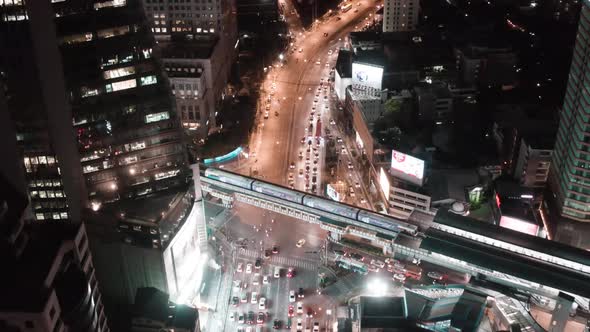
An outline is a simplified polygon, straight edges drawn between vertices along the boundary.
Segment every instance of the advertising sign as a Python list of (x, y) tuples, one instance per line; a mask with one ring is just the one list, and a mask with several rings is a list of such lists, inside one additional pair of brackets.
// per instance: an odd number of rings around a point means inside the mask
[(423, 184), (424, 168), (424, 161), (422, 160), (395, 150), (392, 150), (392, 155), (391, 168), (390, 173), (394, 176), (407, 181), (421, 186)]
[(338, 192), (331, 184), (327, 184), (327, 194), (329, 198), (335, 201), (340, 202), (340, 196)]
[(389, 200), (390, 188), (390, 184), (389, 179), (384, 169), (381, 166), (380, 171), (379, 182), (381, 190), (382, 190), (385, 196), (386, 200)]
[(352, 81), (353, 87), (360, 88), (371, 88), (381, 90), (382, 88), (383, 68), (375, 65), (370, 65), (353, 62), (352, 67)]

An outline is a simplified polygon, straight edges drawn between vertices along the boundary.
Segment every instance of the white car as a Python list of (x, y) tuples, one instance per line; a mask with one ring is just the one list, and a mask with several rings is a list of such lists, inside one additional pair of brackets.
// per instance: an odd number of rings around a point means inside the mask
[(292, 289), (289, 293), (289, 302), (292, 303), (296, 301), (296, 297), (294, 289), (293, 291)]
[(348, 169), (353, 169), (353, 164), (350, 162), (348, 162)]
[(251, 302), (252, 304), (256, 304), (258, 301), (258, 293), (256, 292), (252, 292), (251, 295)]
[(296, 331), (303, 331), (302, 319), (300, 318), (297, 319)]
[(229, 318), (231, 321), (235, 321), (236, 317), (237, 317), (237, 313), (235, 312), (231, 312)]
[(406, 279), (405, 275), (401, 274), (394, 274), (393, 279), (396, 281), (400, 282), (404, 282)]
[(265, 297), (261, 297), (258, 304), (259, 310), (266, 310), (266, 299)]
[(301, 239), (296, 243), (296, 247), (301, 248), (305, 243), (306, 242), (305, 239)]
[(301, 301), (299, 302), (297, 302), (297, 314), (303, 314), (303, 306)]
[(268, 284), (269, 282), (269, 278), (266, 274), (264, 277), (263, 275), (263, 284)]
[(233, 283), (234, 284), (233, 291), (235, 292), (239, 292), (241, 288), (241, 281), (239, 280), (234, 280)]
[(385, 267), (385, 263), (379, 260), (373, 259), (372, 259), (370, 263), (372, 265), (374, 265), (380, 268), (384, 268)]
[(318, 332), (320, 331), (319, 322), (314, 322), (313, 325), (313, 330), (314, 332)]
[(246, 266), (246, 273), (252, 273), (252, 264), (250, 263), (249, 262)]
[(235, 271), (239, 272), (242, 272), (243, 270), (243, 263), (238, 263), (237, 270)]

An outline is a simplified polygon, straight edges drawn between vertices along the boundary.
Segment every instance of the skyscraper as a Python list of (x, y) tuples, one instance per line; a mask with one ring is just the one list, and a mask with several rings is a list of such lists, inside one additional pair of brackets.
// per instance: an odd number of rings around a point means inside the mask
[(416, 29), (418, 23), (419, 7), (419, 0), (385, 0), (384, 4), (383, 25), (383, 32), (412, 31)]
[(20, 144), (34, 216), (37, 220), (60, 219), (80, 220), (79, 210), (90, 205), (96, 209), (103, 203), (125, 198), (141, 196), (179, 184), (182, 180), (186, 157), (172, 95), (159, 63), (152, 55), (154, 43), (138, 0), (113, 0), (109, 1), (51, 1), (6, 2), (0, 8), (2, 54), (0, 58), (0, 72), (7, 88), (7, 103), (12, 119), (16, 124), (16, 137)]
[(557, 206), (561, 215), (574, 220), (583, 221), (590, 221), (590, 91), (588, 87), (588, 79), (585, 74), (590, 68), (588, 64), (590, 45), (590, 2), (584, 0), (582, 5), (578, 29), (564, 102), (560, 117), (560, 121), (553, 156), (550, 179), (551, 188), (556, 198)]

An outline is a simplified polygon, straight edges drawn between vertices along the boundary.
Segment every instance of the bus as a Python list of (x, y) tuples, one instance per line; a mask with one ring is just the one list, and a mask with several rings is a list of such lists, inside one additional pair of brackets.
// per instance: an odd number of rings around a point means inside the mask
[(341, 8), (341, 12), (345, 13), (346, 12), (350, 10), (352, 8), (352, 4), (345, 4), (347, 5), (343, 5)]
[(422, 275), (422, 268), (419, 267), (419, 266), (408, 264), (405, 268), (405, 275), (407, 278), (411, 278), (416, 280), (420, 280)]

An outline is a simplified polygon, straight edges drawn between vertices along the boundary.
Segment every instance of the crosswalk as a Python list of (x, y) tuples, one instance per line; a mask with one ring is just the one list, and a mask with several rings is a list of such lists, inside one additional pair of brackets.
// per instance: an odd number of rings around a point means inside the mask
[[(316, 271), (321, 261), (302, 257), (297, 257), (277, 255), (274, 255), (269, 259), (264, 260), (272, 265), (288, 267), (293, 267), (301, 269)], [(240, 249), (238, 254), (238, 258), (247, 259), (257, 258), (261, 257), (260, 252), (255, 250), (247, 249)]]

